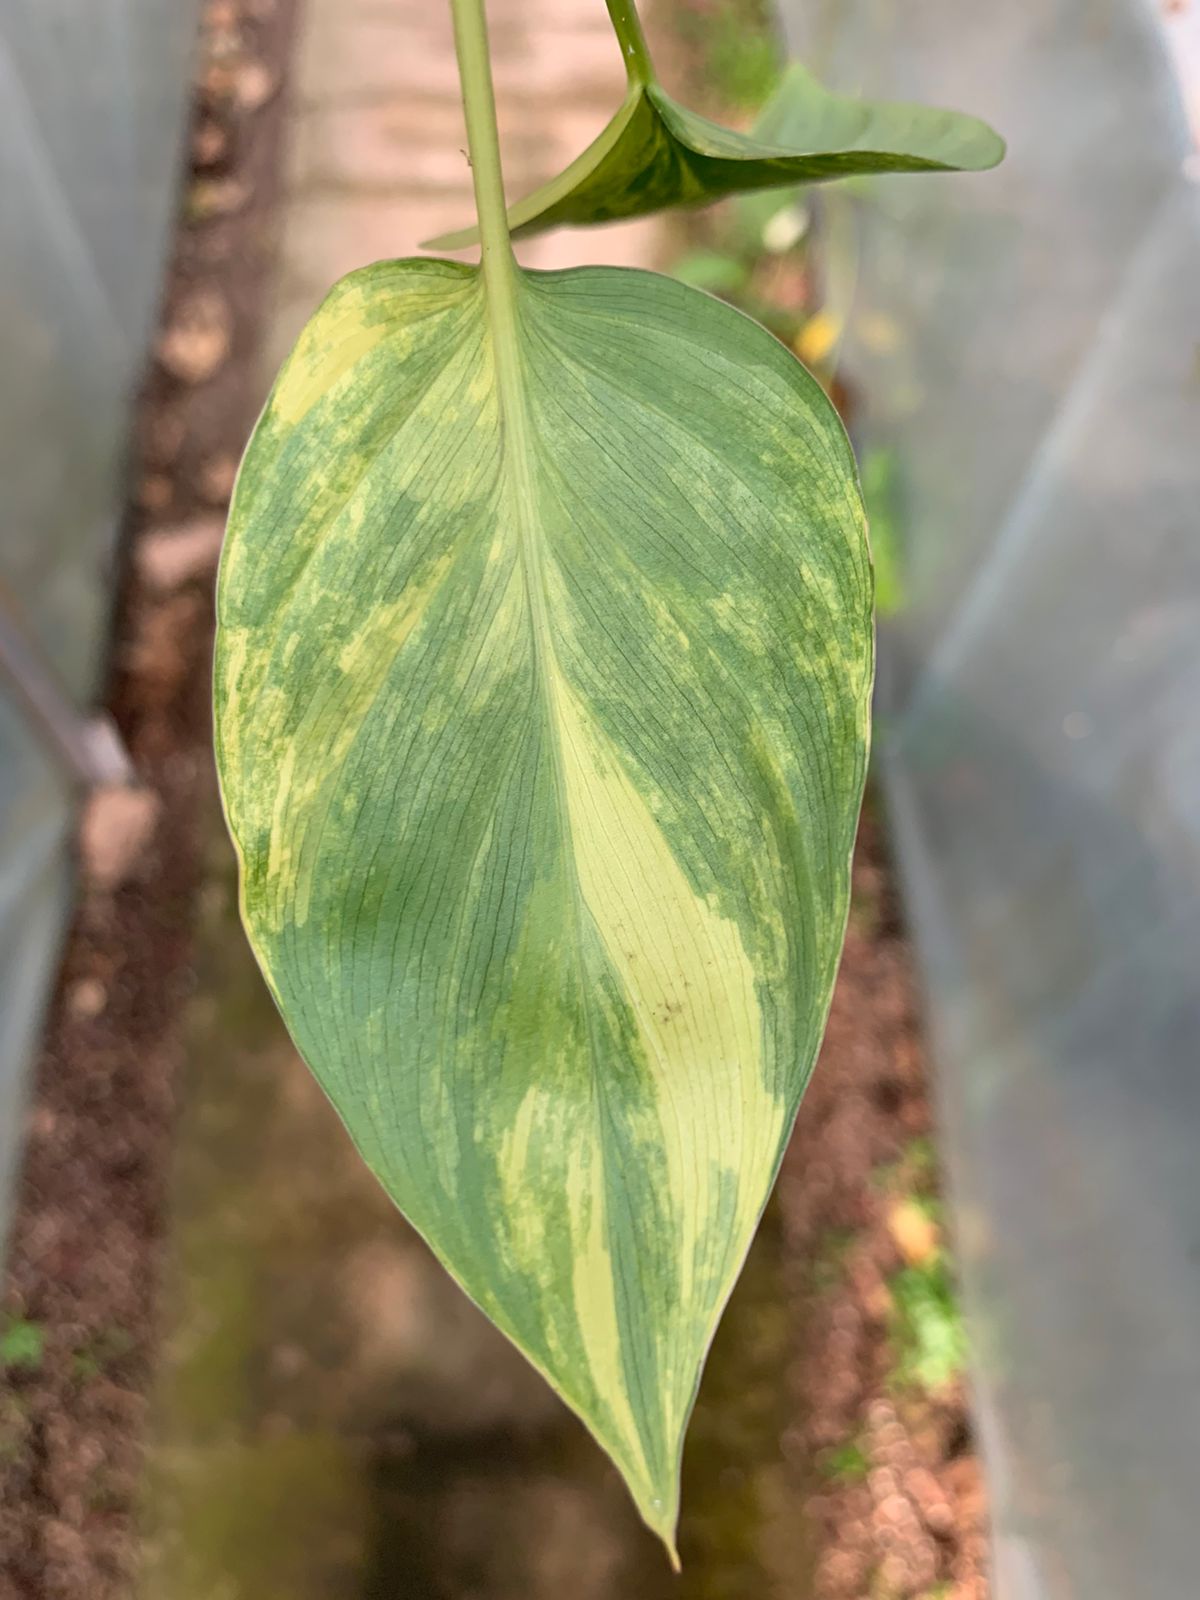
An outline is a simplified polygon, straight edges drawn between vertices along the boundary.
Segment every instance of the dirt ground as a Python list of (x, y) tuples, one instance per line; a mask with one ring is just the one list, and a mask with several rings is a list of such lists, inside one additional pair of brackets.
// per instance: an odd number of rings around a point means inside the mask
[[(212, 575), (238, 454), (261, 398), (254, 366), (255, 334), (268, 281), (293, 0), (210, 0), (189, 143), (189, 172), (155, 357), (139, 407), (133, 489), (107, 699), (144, 784), (140, 797), (101, 800), (84, 823), (82, 888), (37, 1073), (0, 1322), (0, 1600), (112, 1600), (130, 1594), (137, 1563), (136, 1519), (148, 1392), (154, 1370), (159, 1272), (180, 1052), (179, 1011), (193, 981), (190, 934), (200, 882), (195, 793), (210, 759), (208, 695)], [(793, 1416), (780, 1423), (786, 1450), (806, 1465), (817, 1600), (985, 1600), (986, 1511), (961, 1380), (953, 1360), (937, 1383), (904, 1370), (899, 1285), (944, 1257), (913, 976), (877, 818), (870, 813), (861, 833), (851, 928), (826, 1046), (781, 1177), (780, 1206), (796, 1304)]]
[(878, 813), (869, 803), (859, 833), (850, 928), (823, 1051), (800, 1113), (778, 1188), (787, 1250), (799, 1283), (801, 1327), (793, 1381), (802, 1456), (813, 1465), (806, 1502), (817, 1558), (812, 1600), (882, 1600), (913, 1596), (987, 1600), (987, 1510), (958, 1350), (940, 1351), (935, 1338), (958, 1332), (953, 1315), (919, 1331), (917, 1359), (904, 1362), (914, 1334), (897, 1320), (909, 1284), (940, 1283), (946, 1248), (940, 1218), (927, 1072), (916, 1008), (913, 969)]

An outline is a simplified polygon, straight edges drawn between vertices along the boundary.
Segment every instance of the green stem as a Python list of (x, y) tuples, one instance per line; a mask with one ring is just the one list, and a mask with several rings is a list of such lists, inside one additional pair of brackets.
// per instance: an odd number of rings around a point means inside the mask
[(485, 282), (492, 298), (501, 304), (512, 297), (516, 265), (508, 228), (484, 0), (451, 0), (456, 50), (481, 241), (481, 259)]
[(656, 76), (641, 23), (633, 0), (606, 0), (608, 11), (621, 47), (629, 81), (645, 85), (655, 82)]

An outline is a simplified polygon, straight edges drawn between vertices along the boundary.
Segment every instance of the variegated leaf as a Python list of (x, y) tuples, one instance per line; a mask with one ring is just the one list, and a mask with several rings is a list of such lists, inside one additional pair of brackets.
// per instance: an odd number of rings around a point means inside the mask
[(294, 1037), (375, 1173), (462, 1285), (581, 1415), (621, 1469), (647, 1522), (672, 1543), (683, 1433), (713, 1329), (752, 1238), (821, 1036), (848, 910), (848, 867), (865, 766), (872, 653), (870, 572), (854, 465), (841, 425), (819, 387), (783, 347), (735, 310), (660, 276), (605, 268), (515, 276), (513, 323), (499, 340), (477, 268), (417, 259), (376, 265), (343, 280), (310, 323), (277, 382), (242, 466), (220, 576), (216, 692), (218, 761), (228, 818), (241, 861), (244, 916), (258, 959)]
[[(588, 225), (645, 215), (673, 207), (699, 207), (735, 193), (816, 183), (869, 174), (983, 170), (1000, 162), (1005, 144), (985, 123), (971, 116), (916, 104), (865, 101), (827, 91), (800, 63), (790, 67), (750, 136), (738, 133), (690, 111), (669, 97), (657, 82), (631, 81), (620, 109), (598, 138), (561, 174), (509, 208), (508, 218), (513, 237), (532, 235), (562, 225)], [(430, 249), (459, 249), (478, 241), (478, 228), (470, 227), (432, 241)]]

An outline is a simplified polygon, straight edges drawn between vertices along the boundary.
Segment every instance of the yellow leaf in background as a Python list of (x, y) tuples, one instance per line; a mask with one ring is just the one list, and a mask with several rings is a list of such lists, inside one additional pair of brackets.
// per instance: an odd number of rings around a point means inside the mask
[(888, 1228), (901, 1254), (907, 1263), (914, 1266), (924, 1264), (937, 1254), (940, 1243), (939, 1231), (936, 1223), (916, 1201), (909, 1199), (894, 1204), (890, 1209), (887, 1220)]
[(841, 337), (844, 325), (842, 317), (827, 310), (820, 310), (811, 317), (797, 336), (794, 345), (795, 352), (807, 366), (816, 366), (825, 361), (835, 348)]

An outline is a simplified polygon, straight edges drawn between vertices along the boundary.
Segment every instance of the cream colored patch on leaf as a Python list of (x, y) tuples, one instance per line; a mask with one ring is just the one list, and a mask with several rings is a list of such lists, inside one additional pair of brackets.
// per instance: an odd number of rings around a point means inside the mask
[[(301, 927), (309, 920), (317, 852), (295, 856), (296, 842), (315, 833), (328, 813), (333, 788), (341, 777), (342, 766), (393, 667), (397, 655), (420, 624), (454, 560), (455, 551), (449, 548), (434, 562), (420, 583), (409, 583), (394, 601), (378, 604), (366, 614), (364, 629), (342, 647), (337, 656), (338, 691), (300, 722), (294, 733), (280, 744), (268, 849), (265, 927), (278, 933), (286, 923)], [(319, 738), (325, 756), (321, 763), (307, 765), (297, 778), (298, 753), (302, 760)], [(259, 727), (262, 739), (270, 737), (270, 727)]]
[[(227, 702), (236, 704), (240, 680), (248, 659), (250, 642), (249, 629), (227, 625), (223, 627), (220, 638), (219, 672), (221, 689)], [(244, 725), (240, 719), (232, 716), (221, 720), (217, 728), (223, 754), (223, 764), (232, 767), (240, 764)]]
[(586, 1163), (576, 1163), (568, 1191), (568, 1208), (574, 1245), (572, 1280), (573, 1301), (584, 1351), (597, 1392), (608, 1409), (624, 1451), (623, 1471), (634, 1481), (641, 1480), (643, 1499), (647, 1499), (654, 1488), (638, 1426), (630, 1400), (622, 1356), (611, 1253), (608, 1241), (605, 1214), (603, 1161), (596, 1149)]
[[(653, 1085), (674, 1212), (678, 1218), (679, 1302), (684, 1308), (696, 1304), (696, 1265), (703, 1261), (706, 1275), (724, 1280), (735, 1268), (724, 1259), (730, 1241), (752, 1224), (760, 1201), (752, 1184), (740, 1189), (737, 1216), (715, 1228), (709, 1174), (713, 1162), (747, 1174), (757, 1171), (762, 1152), (776, 1143), (784, 1108), (763, 1104), (762, 1022), (754, 972), (737, 926), (691, 887), (649, 805), (635, 787), (606, 736), (584, 710), (556, 667), (553, 672), (554, 703), (563, 750), (563, 777), (580, 892), (634, 1018)], [(669, 1438), (691, 1396), (692, 1371), (664, 1373)]]
[(393, 331), (386, 321), (365, 324), (347, 316), (342, 324), (320, 328), (320, 338), (303, 337), (281, 374), (272, 396), (271, 407), (278, 420), (290, 426), (300, 423), (311, 408), (333, 389), (335, 384)]

